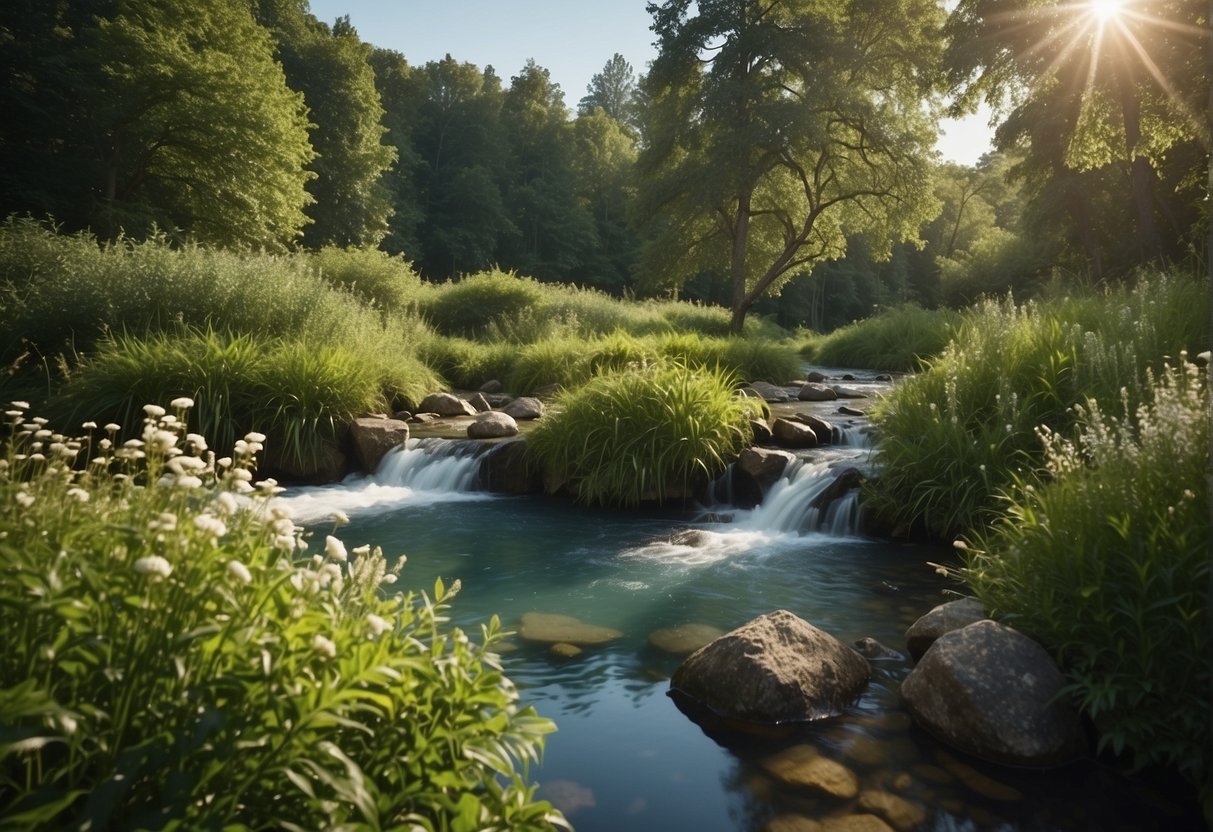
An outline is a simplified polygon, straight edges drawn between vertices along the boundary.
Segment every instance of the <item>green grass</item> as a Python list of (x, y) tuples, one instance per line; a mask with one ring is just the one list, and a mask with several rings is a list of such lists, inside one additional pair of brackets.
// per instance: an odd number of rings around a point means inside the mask
[(346, 249), (326, 247), (310, 255), (310, 264), (324, 281), (333, 286), (349, 292), (379, 309), (397, 313), (409, 313), (415, 310), (421, 290), (421, 280), (409, 263), (399, 256), (390, 256), (383, 252), (369, 249)]
[[(969, 550), (960, 574), (991, 613), (1040, 640), (1056, 653), (1070, 680), (1070, 690), (1099, 730), (1101, 747), (1131, 754), (1136, 765), (1166, 764), (1178, 770), (1203, 791), (1208, 806), (1213, 743), (1208, 695), (1213, 686), (1208, 598), (1210, 519), (1206, 470), (1210, 437), (1207, 373), (1189, 365), (1162, 372), (1139, 407), (1116, 417), (1093, 401), (1083, 408), (1075, 440), (1045, 433), (1047, 483), (1017, 485), (1008, 491), (1004, 517)], [(1119, 397), (1110, 398), (1112, 411), (1124, 409)]]
[(536, 801), (523, 771), (539, 755), (552, 724), (523, 707), (492, 650), (502, 634), (494, 617), (473, 637), (447, 624), (448, 606), (459, 587), (436, 584), (432, 594), (399, 591), (397, 575), (377, 548), (348, 552), (335, 536), (318, 545), (268, 500), (271, 489), (248, 484), (260, 437), (242, 439), (226, 465), (185, 434), (187, 403), (176, 402), (174, 417), (149, 417), (141, 448), (114, 444), (115, 435), (93, 430), (83, 436), (63, 436), (14, 409), (0, 467), (0, 625), (6, 637), (0, 656), (0, 815), (14, 828), (82, 828), (279, 829), (394, 828), (549, 830), (565, 824), (549, 803)]
[(641, 502), (684, 498), (722, 472), (751, 439), (749, 421), (755, 404), (734, 394), (733, 377), (718, 369), (692, 368), (678, 362), (664, 362), (640, 368), (607, 372), (558, 397), (554, 410), (528, 438), (531, 448), (546, 472), (549, 483), (565, 483), (582, 502), (606, 505), (635, 505)]
[(894, 371), (918, 370), (925, 361), (941, 353), (955, 333), (959, 315), (949, 310), (926, 310), (914, 304), (906, 304), (822, 335), (812, 336), (801, 346), (801, 354), (807, 361), (824, 366), (859, 368)]
[(1208, 343), (1208, 298), (1204, 282), (1190, 276), (1144, 278), (1137, 286), (1069, 297), (1053, 297), (1016, 306), (1010, 300), (986, 301), (965, 314), (955, 340), (921, 373), (903, 382), (879, 404), (874, 414), (881, 436), (877, 452), (883, 471), (868, 487), (868, 505), (894, 523), (917, 524), (941, 538), (980, 528), (999, 515), (998, 495), (1018, 480), (1031, 482), (1043, 462), (1035, 432), (1040, 425), (1064, 433), (1074, 425), (1074, 406), (1091, 397), (1106, 401), (1117, 399), (1124, 387), (1134, 408), (1148, 368), (1160, 369), (1164, 356), (1176, 356), (1185, 348), (1199, 353)]

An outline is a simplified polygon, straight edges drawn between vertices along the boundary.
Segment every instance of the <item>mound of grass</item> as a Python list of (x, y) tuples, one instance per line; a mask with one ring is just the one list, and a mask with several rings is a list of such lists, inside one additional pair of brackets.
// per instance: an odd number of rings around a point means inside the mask
[(925, 371), (903, 382), (879, 404), (874, 414), (881, 435), (878, 453), (882, 474), (868, 485), (869, 506), (894, 523), (919, 524), (931, 533), (944, 538), (985, 526), (999, 515), (998, 495), (1017, 481), (1031, 482), (1043, 460), (1035, 433), (1040, 426), (1065, 434), (1074, 424), (1074, 406), (1089, 397), (1110, 402), (1126, 391), (1129, 407), (1137, 406), (1147, 367), (1160, 368), (1163, 357), (1208, 344), (1208, 299), (1205, 284), (1192, 276), (1146, 279), (1134, 288), (1015, 305), (1010, 299), (984, 302), (966, 315), (956, 337)]
[(544, 295), (543, 288), (534, 280), (495, 270), (467, 276), (458, 281), (441, 284), (423, 295), (419, 305), (422, 316), (436, 331), (444, 335), (468, 338), (484, 337), (491, 326), (519, 316), (527, 310), (539, 306)]
[(399, 256), (391, 256), (381, 251), (369, 249), (349, 249), (326, 247), (310, 255), (311, 264), (321, 278), (331, 285), (349, 292), (380, 309), (396, 312), (409, 312), (415, 309), (421, 289), (420, 278), (408, 262)]
[(1099, 730), (1101, 747), (1131, 753), (1136, 765), (1166, 764), (1179, 770), (1210, 799), (1209, 780), (1213, 742), (1208, 695), (1213, 686), (1208, 598), (1210, 520), (1206, 471), (1210, 434), (1207, 375), (1191, 365), (1165, 370), (1150, 387), (1149, 400), (1119, 418), (1105, 413), (1095, 400), (1081, 409), (1076, 439), (1043, 431), (1047, 483), (1018, 485), (1009, 491), (1005, 517), (969, 549), (961, 576), (990, 611), (1054, 649), (1069, 679), (1070, 689)]
[(270, 498), (269, 484), (249, 485), (260, 435), (241, 439), (226, 466), (186, 431), (188, 402), (178, 401), (171, 420), (150, 409), (141, 447), (115, 446), (115, 435), (62, 436), (10, 408), (11, 435), (0, 463), (0, 624), (6, 640), (0, 655), (0, 815), (14, 827), (46, 829), (169, 828), (191, 829), (484, 828), (542, 830), (567, 826), (550, 804), (537, 801), (519, 769), (536, 759), (553, 724), (518, 706), (518, 694), (491, 651), (502, 634), (494, 617), (474, 640), (446, 623), (448, 606), (458, 588), (436, 583), (432, 596), (394, 589), (403, 559), (391, 570), (379, 549), (347, 551), (333, 536), (312, 556), (304, 534)]
[(883, 312), (875, 316), (840, 328), (828, 334), (813, 337), (801, 347), (801, 353), (806, 360), (824, 366), (862, 368), (895, 371), (919, 370), (924, 361), (941, 353), (955, 332), (960, 315), (949, 310), (926, 310), (914, 304), (906, 304)]
[(646, 500), (660, 501), (684, 498), (722, 472), (752, 438), (748, 422), (755, 404), (733, 394), (733, 377), (720, 370), (693, 368), (677, 362), (665, 362), (641, 368), (603, 373), (579, 388), (560, 395), (554, 410), (527, 439), (538, 461), (545, 467), (551, 480), (565, 483), (581, 502), (606, 505), (634, 505)]

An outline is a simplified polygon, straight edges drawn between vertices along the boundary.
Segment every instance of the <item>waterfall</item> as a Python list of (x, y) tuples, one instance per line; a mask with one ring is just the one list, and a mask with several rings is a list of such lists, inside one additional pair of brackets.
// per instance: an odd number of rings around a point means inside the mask
[(748, 529), (780, 533), (793, 533), (803, 531), (820, 531), (837, 536), (854, 536), (857, 502), (854, 490), (830, 502), (824, 513), (815, 503), (834, 481), (834, 473), (825, 462), (796, 462), (790, 464), (783, 478), (774, 484), (761, 504), (755, 508), (741, 525)]
[(347, 515), (384, 513), (408, 506), (423, 506), (441, 502), (492, 499), (489, 495), (474, 491), (481, 453), (486, 446), (476, 441), (438, 439), (410, 439), (384, 457), (375, 473), (370, 476), (351, 475), (340, 484), (292, 489), (280, 497), (280, 502), (291, 511), (296, 521), (307, 524), (322, 522), (339, 510)]

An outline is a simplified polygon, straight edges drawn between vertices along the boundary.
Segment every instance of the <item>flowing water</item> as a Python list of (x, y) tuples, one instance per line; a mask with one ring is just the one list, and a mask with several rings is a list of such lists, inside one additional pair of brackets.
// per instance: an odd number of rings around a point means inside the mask
[(897, 795), (900, 829), (999, 830), (1175, 829), (1180, 822), (1140, 803), (1115, 776), (1089, 762), (1046, 773), (988, 767), (946, 751), (911, 725), (898, 700), (896, 689), (911, 667), (901, 656), (873, 661), (873, 683), (845, 716), (778, 736), (748, 737), (705, 732), (667, 697), (668, 679), (680, 660), (648, 646), (650, 632), (693, 622), (727, 631), (763, 613), (785, 608), (847, 642), (870, 636), (896, 651), (904, 651), (903, 631), (917, 617), (944, 599), (947, 585), (928, 563), (948, 557), (948, 552), (856, 537), (854, 496), (837, 501), (823, 517), (810, 504), (833, 475), (832, 466), (865, 454), (862, 434), (853, 432), (825, 458), (793, 464), (760, 506), (748, 512), (717, 505), (700, 515), (593, 510), (552, 499), (489, 496), (470, 491), (479, 460), (471, 443), (416, 440), (387, 458), (376, 476), (286, 494), (298, 518), (324, 529), (326, 515), (339, 508), (354, 519), (338, 533), (349, 546), (370, 543), (409, 557), (401, 581), (410, 588), (429, 588), (436, 577), (463, 581), (452, 608), (454, 623), (473, 633), (493, 613), (509, 626), (529, 611), (560, 613), (622, 631), (624, 637), (571, 658), (557, 657), (544, 646), (512, 639), (503, 655), (506, 669), (528, 703), (559, 725), (534, 776), (542, 785), (539, 794), (562, 808), (578, 832), (760, 830), (773, 816), (791, 813), (818, 819), (864, 812), (852, 802), (812, 798), (771, 780), (760, 760), (791, 744), (808, 743), (852, 769), (865, 790)]

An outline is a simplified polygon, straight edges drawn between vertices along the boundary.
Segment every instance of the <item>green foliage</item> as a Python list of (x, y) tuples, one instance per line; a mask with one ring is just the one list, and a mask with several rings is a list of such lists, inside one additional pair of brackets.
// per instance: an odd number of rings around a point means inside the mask
[(833, 331), (827, 335), (811, 337), (801, 348), (801, 354), (806, 360), (825, 366), (864, 368), (899, 371), (917, 370), (924, 361), (941, 353), (952, 338), (959, 319), (957, 314), (943, 310), (926, 310), (914, 304), (906, 304), (883, 312), (870, 318)]
[(465, 339), (434, 336), (419, 344), (419, 355), (425, 363), (455, 387), (474, 391), (490, 380), (505, 381), (514, 365), (517, 348), (510, 343), (484, 343)]
[(312, 253), (311, 261), (321, 278), (333, 286), (348, 291), (367, 303), (390, 312), (408, 313), (415, 309), (421, 285), (419, 277), (408, 262), (398, 256), (393, 257), (383, 252), (367, 248), (339, 248), (329, 246)]
[(1041, 432), (1049, 481), (1042, 485), (1018, 483), (1006, 493), (1006, 515), (966, 553), (966, 565), (959, 573), (990, 611), (1055, 650), (1070, 681), (1070, 689), (1099, 730), (1101, 748), (1130, 753), (1137, 765), (1166, 764), (1182, 772), (1210, 801), (1209, 778), (1213, 740), (1208, 694), (1213, 685), (1208, 597), (1210, 520), (1206, 472), (1210, 435), (1208, 374), (1187, 363), (1152, 378), (1147, 400), (1133, 410), (1125, 403), (1122, 417), (1106, 413), (1095, 399), (1078, 408), (1078, 431), (1074, 440), (1047, 430)]
[(1018, 480), (1031, 482), (1041, 461), (1035, 430), (1040, 426), (1064, 433), (1074, 421), (1073, 406), (1090, 397), (1107, 401), (1117, 398), (1124, 387), (1132, 398), (1143, 386), (1145, 369), (1182, 350), (1199, 348), (1209, 342), (1207, 285), (1192, 276), (1143, 278), (1135, 288), (1033, 301), (1017, 307), (1010, 299), (984, 302), (965, 316), (954, 339), (925, 371), (900, 383), (873, 414), (882, 434), (878, 451), (883, 473), (869, 486), (870, 505), (895, 522), (919, 523), (935, 535), (949, 536), (984, 525), (996, 515), (996, 495)]
[(253, 434), (237, 443), (233, 460), (217, 462), (198, 438), (185, 436), (188, 402), (175, 401), (176, 422), (151, 408), (140, 446), (114, 444), (114, 433), (64, 437), (11, 410), (12, 437), (0, 466), (0, 622), (6, 635), (0, 658), (0, 813), (9, 824), (29, 828), (409, 828), (430, 830), (545, 829), (567, 825), (549, 804), (536, 801), (519, 768), (536, 759), (553, 724), (518, 706), (518, 695), (491, 650), (502, 634), (494, 617), (475, 640), (447, 623), (447, 608), (459, 587), (436, 582), (432, 596), (393, 588), (403, 559), (391, 570), (379, 550), (354, 550), (352, 558), (333, 536), (314, 559), (288, 514), (268, 501), (271, 484), (248, 484), (262, 437)]
[(544, 291), (534, 280), (495, 270), (476, 274), (444, 285), (422, 297), (419, 310), (427, 322), (442, 334), (474, 338), (485, 334), (490, 325), (503, 318), (514, 317), (540, 304)]
[(603, 374), (558, 398), (555, 410), (528, 438), (529, 445), (553, 480), (564, 483), (585, 503), (609, 505), (634, 505), (644, 500), (660, 501), (688, 497), (698, 487), (720, 474), (752, 438), (748, 422), (755, 404), (733, 393), (733, 378), (722, 370), (691, 368), (679, 362), (665, 362)]

